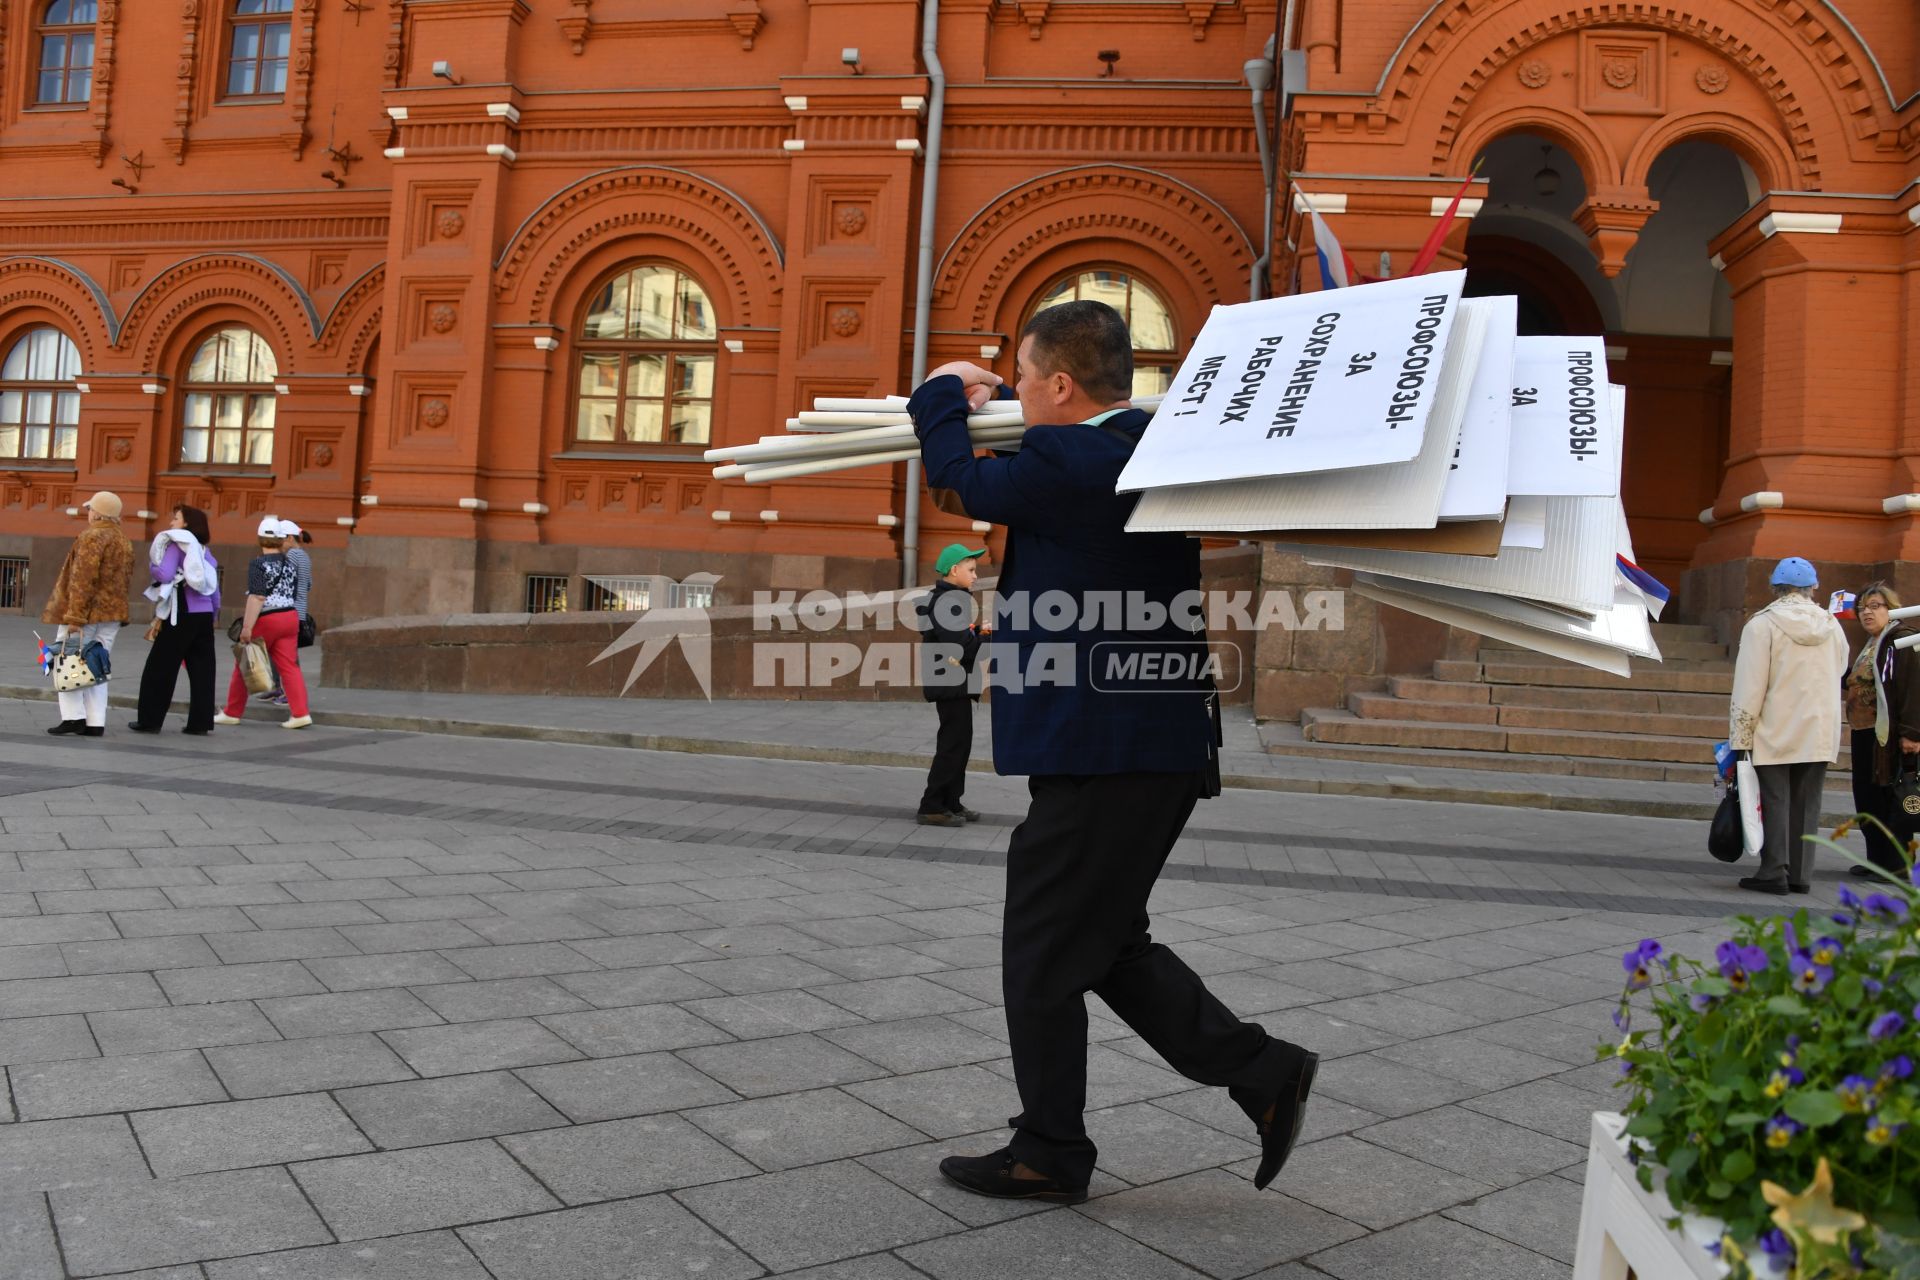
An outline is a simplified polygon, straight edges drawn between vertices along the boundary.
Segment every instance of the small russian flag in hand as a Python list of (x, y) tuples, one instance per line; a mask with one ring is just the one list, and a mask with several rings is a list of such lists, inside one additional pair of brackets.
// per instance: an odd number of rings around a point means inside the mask
[(1855, 617), (1855, 608), (1857, 601), (1856, 592), (1836, 591), (1830, 595), (1829, 611), (1836, 619), (1850, 619)]
[(46, 642), (35, 631), (34, 636), (36, 641), (38, 662), (43, 675), (50, 675), (52, 670), (53, 662), (52, 652)]

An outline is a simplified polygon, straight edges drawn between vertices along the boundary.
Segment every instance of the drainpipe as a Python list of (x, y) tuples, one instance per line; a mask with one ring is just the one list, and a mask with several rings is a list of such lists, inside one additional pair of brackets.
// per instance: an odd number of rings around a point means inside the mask
[(1275, 158), (1270, 148), (1265, 102), (1266, 91), (1272, 87), (1275, 80), (1274, 43), (1269, 41), (1265, 55), (1245, 62), (1243, 71), (1251, 92), (1251, 107), (1255, 125), (1256, 141), (1263, 173), (1264, 207), (1262, 249), (1250, 272), (1250, 301), (1259, 301), (1265, 296), (1272, 255), (1272, 230), (1274, 218), (1275, 185), (1274, 174)]
[[(923, 0), (922, 56), (930, 79), (930, 89), (919, 219), (919, 233), (914, 330), (910, 385), (917, 388), (927, 373), (935, 231), (946, 79), (937, 51), (939, 7), (938, 0)], [(917, 586), (922, 477), (919, 457), (907, 461), (902, 561), (902, 587)]]

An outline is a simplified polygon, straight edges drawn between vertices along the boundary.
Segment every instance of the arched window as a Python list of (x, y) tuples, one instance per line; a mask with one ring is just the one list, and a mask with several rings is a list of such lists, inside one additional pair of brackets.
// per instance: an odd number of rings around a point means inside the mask
[(705, 444), (710, 437), (717, 342), (716, 321), (707, 293), (692, 277), (672, 265), (653, 263), (624, 267), (593, 291), (577, 334), (578, 382), (573, 441), (585, 445), (674, 443)]
[(39, 29), (40, 53), (35, 105), (55, 105), (87, 102), (90, 96), (93, 73), (97, 0), (51, 0), (45, 5)]
[(187, 371), (188, 394), (184, 397), (181, 462), (191, 464), (268, 467), (272, 462), (276, 398), (277, 360), (266, 341), (246, 326), (227, 326), (208, 336), (195, 351)]
[(42, 326), (31, 329), (14, 342), (0, 365), (0, 459), (75, 459), (80, 399), (75, 380), (80, 372), (80, 357), (74, 342), (57, 329)]
[(1091, 300), (1105, 303), (1118, 310), (1128, 324), (1134, 346), (1135, 369), (1133, 395), (1161, 394), (1168, 390), (1179, 361), (1171, 311), (1157, 292), (1147, 283), (1118, 268), (1104, 266), (1080, 270), (1063, 277), (1046, 289), (1032, 310), (1036, 313), (1072, 300)]
[(291, 39), (291, 16), (295, 0), (233, 0), (225, 98), (276, 96), (285, 93)]

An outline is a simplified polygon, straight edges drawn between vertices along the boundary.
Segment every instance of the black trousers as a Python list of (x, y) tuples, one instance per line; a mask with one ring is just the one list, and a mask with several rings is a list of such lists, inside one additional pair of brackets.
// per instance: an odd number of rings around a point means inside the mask
[(1178, 1072), (1199, 1083), (1227, 1087), (1233, 1100), (1256, 1122), (1275, 1098), (1295, 1049), (1231, 1013), (1177, 955), (1148, 935), (1147, 897), (1200, 795), (1198, 774), (1133, 774), (1032, 777), (1030, 811), (1011, 837), (1003, 941), (1003, 983), (1014, 1070), (1023, 1113), (1013, 1119), (1012, 1153), (1029, 1168), (1078, 1186), (1088, 1182), (1098, 1152), (1085, 1130), (1087, 1023), (1084, 995), (1091, 990)]
[(164, 624), (148, 655), (140, 683), (137, 719), (142, 726), (158, 727), (163, 723), (174, 695), (181, 666), (185, 663), (189, 684), (189, 710), (186, 728), (197, 732), (213, 728), (215, 663), (214, 614), (186, 612), (182, 605), (178, 624)]
[(939, 719), (934, 758), (930, 767), (927, 784), (918, 808), (919, 813), (955, 812), (960, 809), (972, 743), (972, 700), (968, 697), (954, 697), (934, 702)]
[(1873, 729), (1853, 729), (1851, 737), (1852, 794), (1856, 811), (1874, 818), (1885, 824), (1886, 831), (1873, 823), (1862, 823), (1868, 858), (1874, 865), (1897, 874), (1905, 874), (1907, 862), (1893, 839), (1905, 840), (1911, 822), (1898, 814), (1892, 799), (1891, 788), (1874, 783), (1874, 766), (1878, 746)]

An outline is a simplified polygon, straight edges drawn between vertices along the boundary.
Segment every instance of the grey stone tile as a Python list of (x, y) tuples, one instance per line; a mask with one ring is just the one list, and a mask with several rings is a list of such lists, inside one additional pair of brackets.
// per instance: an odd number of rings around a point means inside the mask
[(1488, 1091), (1564, 1072), (1567, 1064), (1555, 1059), (1541, 1056), (1482, 1039), (1474, 1029), (1385, 1047), (1374, 1052), (1376, 1056), (1441, 1074)]
[(1478, 1087), (1368, 1053), (1322, 1064), (1315, 1085), (1316, 1092), (1386, 1116), (1402, 1116), (1466, 1098), (1483, 1091)]
[[(1156, 1098), (1152, 1105), (1209, 1125), (1232, 1137), (1254, 1141), (1252, 1123), (1222, 1088), (1201, 1088), (1168, 1097)], [(1305, 1144), (1379, 1122), (1383, 1117), (1316, 1092), (1311, 1100), (1299, 1142)]]
[(646, 936), (593, 939), (568, 942), (569, 946), (599, 964), (612, 968), (654, 966), (714, 960), (724, 953), (718, 953), (679, 935), (670, 933)]
[(133, 913), (150, 909), (168, 909), (174, 904), (158, 888), (131, 888), (63, 891), (44, 891), (35, 895), (41, 911), (49, 915), (94, 912), (118, 912)]
[(339, 932), (357, 948), (366, 953), (387, 953), (434, 950), (441, 948), (476, 948), (485, 940), (460, 921), (442, 919), (411, 922), (341, 926)]
[(1590, 1135), (1590, 1116), (1593, 1111), (1607, 1109), (1593, 1094), (1552, 1080), (1540, 1080), (1466, 1100), (1462, 1106), (1583, 1147)]
[(309, 1162), (291, 1166), (291, 1171), (335, 1235), (343, 1241), (394, 1235), (548, 1210), (560, 1205), (490, 1139)]
[[(772, 1271), (787, 1271), (899, 1247), (957, 1231), (961, 1224), (864, 1167), (849, 1161), (692, 1189), (675, 1197)], [(1000, 1272), (1007, 1277), (1022, 1274), (1017, 1268)]]
[[(990, 1199), (964, 1191), (939, 1173), (939, 1161), (950, 1155), (981, 1155), (1005, 1145), (1008, 1135), (1003, 1130), (911, 1147), (903, 1147), (859, 1157), (858, 1162), (936, 1208), (970, 1226), (980, 1226), (1044, 1211), (1055, 1207), (1040, 1201)], [(1091, 1183), (1091, 1194), (1099, 1195), (1122, 1189), (1123, 1184), (1096, 1170)]]
[(0, 1191), (0, 1274), (11, 1280), (64, 1280), (65, 1272), (45, 1203), (40, 1195), (16, 1194)]
[(1432, 956), (1413, 950), (1410, 946), (1347, 954), (1341, 957), (1341, 963), (1398, 980), (1397, 984), (1425, 982), (1470, 975), (1476, 971), (1469, 965)]
[(1193, 1280), (1194, 1271), (1079, 1213), (1068, 1210), (1030, 1216), (898, 1250), (901, 1257), (937, 1280), (979, 1280), (1043, 1274), (1052, 1280)]
[(521, 977), (589, 971), (597, 968), (596, 963), (563, 943), (536, 943), (463, 948), (456, 950), (442, 950), (441, 955), (476, 979)]
[(687, 1118), (763, 1169), (781, 1170), (923, 1142), (926, 1136), (839, 1090), (826, 1089), (721, 1105), (687, 1112)]
[[(1328, 1002), (1315, 1006), (1316, 1011), (1329, 1016), (1374, 1027), (1407, 1038), (1431, 1036), (1466, 1029), (1487, 1020), (1486, 1016), (1463, 1013), (1421, 1000), (1399, 992), (1384, 992)], [(1426, 988), (1411, 988), (1415, 993)]]
[(929, 956), (895, 945), (877, 945), (848, 946), (808, 953), (809, 961), (851, 980), (880, 979), (925, 974), (946, 969), (947, 965)]
[(150, 1180), (152, 1176), (124, 1116), (115, 1115), (16, 1123), (0, 1126), (0, 1196), (84, 1187), (105, 1183)]
[(749, 995), (719, 997), (686, 1001), (684, 1008), (732, 1035), (744, 1039), (778, 1036), (858, 1025), (863, 1021), (861, 1016), (806, 991), (770, 991)]
[(293, 929), (350, 924), (380, 923), (383, 918), (361, 902), (321, 903), (254, 904), (247, 907), (246, 914), (261, 929)]
[(97, 1056), (99, 1052), (84, 1016), (75, 1014), (0, 1020), (0, 1066), (26, 1062)]
[(1577, 1025), (1538, 1015), (1480, 1026), (1471, 1033), (1475, 1038), (1523, 1050), (1536, 1055), (1549, 1057), (1568, 1065), (1584, 1065), (1595, 1061), (1597, 1049), (1605, 1039), (1610, 1049), (1616, 1041), (1610, 1025), (1605, 1018), (1592, 1025)]
[(107, 1010), (163, 1006), (169, 1001), (152, 976), (140, 973), (67, 977), (31, 978), (0, 982), (0, 1018), (13, 1019)]
[(741, 1280), (762, 1274), (761, 1267), (667, 1196), (655, 1196), (616, 1204), (599, 1205), (462, 1228), (460, 1235), (499, 1280), (635, 1280), (635, 1242), (644, 1241), (644, 1269), (648, 1275), (699, 1276), (703, 1280)]
[(207, 1058), (236, 1099), (342, 1088), (412, 1078), (413, 1072), (374, 1034), (356, 1033), (205, 1050)]
[(154, 975), (174, 1004), (207, 1003), (258, 999), (268, 997), (322, 993), (326, 989), (298, 961), (279, 961), (163, 970)]
[(475, 1139), (563, 1125), (566, 1120), (526, 1085), (507, 1072), (486, 1072), (341, 1090), (336, 1094), (339, 1103), (383, 1150)]
[(926, 939), (927, 935), (883, 916), (858, 916), (849, 918), (796, 920), (788, 927), (835, 948), (854, 948), (918, 942)]
[(54, 916), (22, 916), (7, 920), (7, 936), (13, 945), (55, 944), (79, 940), (110, 939), (120, 936), (109, 916), (85, 914)]
[(332, 1242), (327, 1230), (289, 1176), (279, 1168), (205, 1175), (53, 1193), (50, 1204), (69, 1268), (82, 1275), (183, 1263)]
[[(991, 913), (969, 906), (955, 906), (942, 908), (889, 914), (886, 918), (895, 923), (932, 937), (953, 938), (999, 933), (1002, 921), (997, 910)], [(893, 898), (900, 897), (901, 889), (888, 889), (883, 896)]]
[(624, 1198), (746, 1176), (756, 1171), (752, 1165), (677, 1115), (656, 1115), (594, 1123), (503, 1138), (501, 1143), (569, 1205)]
[(1011, 1078), (977, 1065), (964, 1065), (911, 1075), (896, 1076), (847, 1086), (847, 1092), (935, 1138), (947, 1138), (999, 1128), (1020, 1109), (1017, 1091)]
[(1301, 1045), (1321, 1056), (1323, 1067), (1329, 1060), (1365, 1052), (1398, 1042), (1407, 1037), (1338, 1017), (1325, 1011), (1325, 1005), (1278, 1011), (1261, 1016), (1256, 1020), (1272, 1035)]
[(668, 1052), (599, 1059), (552, 1066), (521, 1068), (518, 1077), (577, 1124), (656, 1113), (736, 1100), (733, 1092)]
[(386, 1032), (383, 1038), (420, 1076), (432, 1076), (501, 1069), (576, 1059), (584, 1055), (570, 1044), (530, 1019), (510, 1019)]
[(539, 1022), (590, 1056), (617, 1056), (726, 1042), (731, 1036), (672, 1004), (660, 1004), (609, 1010), (598, 1010), (542, 1017)]
[(316, 959), (306, 963), (305, 967), (331, 991), (340, 991), (469, 981), (464, 972), (432, 952), (425, 951)]
[(1492, 1185), (1504, 1187), (1552, 1172), (1582, 1159), (1584, 1148), (1454, 1105), (1360, 1129), (1354, 1136)]
[[(768, 954), (686, 965), (686, 971), (731, 994), (749, 994), (767, 991), (810, 987), (843, 982), (840, 976), (797, 956), (781, 954)], [(818, 946), (809, 939), (808, 944)]]
[(66, 964), (66, 971), (75, 975), (126, 972), (219, 964), (220, 959), (201, 937), (190, 935), (139, 939), (122, 939), (67, 943), (58, 949)]
[(656, 965), (558, 975), (550, 980), (594, 1007), (610, 1008), (662, 1002), (690, 1000), (723, 995), (720, 989), (672, 965)]
[(1490, 1185), (1453, 1174), (1408, 1157), (1342, 1135), (1296, 1148), (1275, 1184), (1275, 1189), (1376, 1231), (1492, 1192)]
[(1221, 1170), (1212, 1169), (1090, 1200), (1080, 1213), (1213, 1276), (1235, 1277), (1298, 1258), (1366, 1234), (1363, 1227), (1284, 1195), (1255, 1191), (1247, 1182)]
[(742, 1096), (753, 1097), (793, 1092), (871, 1079), (887, 1074), (883, 1068), (813, 1035), (800, 1034), (681, 1050), (681, 1058)]
[(276, 998), (259, 1001), (259, 1007), (281, 1033), (288, 1039), (439, 1024), (440, 1017), (406, 990), (377, 989), (353, 992)]
[[(1173, 1072), (1100, 1044), (1091, 1044), (1087, 1053), (1088, 1106), (1093, 1109), (1108, 1107), (1184, 1092), (1191, 1087), (1191, 1082)], [(997, 1062), (993, 1069), (1011, 1074), (1010, 1062)]]
[(1444, 1275), (1471, 1275), (1477, 1280), (1566, 1280), (1567, 1268), (1558, 1262), (1495, 1237), (1441, 1217), (1429, 1217), (1316, 1254), (1311, 1260), (1314, 1266), (1339, 1280), (1425, 1280)]
[(365, 904), (376, 918), (391, 923), (405, 923), (433, 920), (460, 919), (464, 922), (485, 918), (502, 919), (494, 908), (465, 893), (449, 893), (430, 897), (379, 899)]
[(1260, 1155), (1258, 1144), (1143, 1102), (1089, 1112), (1086, 1118), (1087, 1130), (1099, 1148), (1098, 1165), (1114, 1176), (1133, 1185), (1158, 1181)]
[(784, 1280), (924, 1280), (923, 1275), (889, 1253), (876, 1253), (857, 1258), (846, 1259), (817, 1268), (809, 1268), (802, 1271), (783, 1273)]
[(946, 1017), (938, 1016), (846, 1027), (822, 1032), (821, 1037), (891, 1071), (903, 1074), (969, 1064), (1007, 1056), (1006, 1043), (962, 1025)]
[(957, 938), (943, 938), (904, 944), (904, 948), (942, 962), (946, 966), (961, 968), (981, 967), (1001, 964), (1003, 957), (1000, 937), (995, 936), (969, 936)]
[(449, 983), (415, 988), (413, 993), (443, 1019), (453, 1022), (524, 1017), (540, 1014), (579, 1011), (591, 1007), (587, 1002), (543, 977), (535, 977)]
[(1580, 1184), (1560, 1177), (1544, 1177), (1513, 1186), (1474, 1202), (1445, 1211), (1445, 1216), (1571, 1266), (1573, 1262), (1582, 1209), (1583, 1192)]
[(357, 949), (333, 927), (258, 929), (249, 932), (207, 935), (206, 940), (224, 963), (233, 964), (358, 954)]
[(280, 1040), (279, 1033), (251, 1002), (237, 1001), (227, 1003), (187, 1005), (164, 1008), (105, 1012), (88, 1015), (88, 1021), (102, 1052), (111, 1055), (157, 1052)]
[(453, 1232), (439, 1231), (212, 1262), (206, 1265), (207, 1280), (492, 1280), (487, 1271)]
[(129, 938), (159, 936), (169, 934), (212, 934), (251, 930), (254, 924), (239, 907), (216, 907), (132, 911), (113, 913), (112, 920), (121, 935)]
[(373, 1148), (331, 1098), (321, 1093), (287, 1097), (140, 1112), (130, 1118), (157, 1177), (166, 1178), (363, 1152)]
[(182, 1051), (27, 1064), (9, 1068), (16, 1106), (22, 1119), (35, 1120), (225, 1100), (226, 1093), (198, 1051)]
[(84, 944), (43, 944), (0, 946), (0, 981), (21, 979), (65, 976), (70, 972), (67, 962), (63, 956), (63, 946)]

